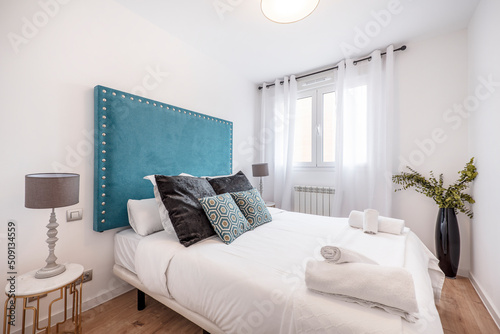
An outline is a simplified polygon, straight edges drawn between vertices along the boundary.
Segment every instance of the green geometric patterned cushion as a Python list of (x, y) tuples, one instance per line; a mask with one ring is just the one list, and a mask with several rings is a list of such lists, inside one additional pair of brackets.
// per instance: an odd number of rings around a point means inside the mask
[(199, 199), (200, 203), (215, 231), (220, 238), (224, 243), (229, 244), (245, 232), (251, 230), (250, 226), (242, 213), (238, 208), (230, 194), (226, 193), (224, 194)]
[(231, 193), (231, 195), (237, 205), (245, 217), (248, 221), (252, 229), (256, 228), (258, 226), (272, 221), (272, 217), (267, 208), (264, 201), (261, 197), (258, 191), (254, 188), (253, 190)]

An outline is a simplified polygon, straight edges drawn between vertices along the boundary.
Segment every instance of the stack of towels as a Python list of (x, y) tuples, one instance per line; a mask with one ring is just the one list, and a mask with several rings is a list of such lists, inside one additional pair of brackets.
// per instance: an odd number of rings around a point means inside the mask
[(389, 313), (401, 316), (405, 320), (412, 322), (418, 320), (418, 307), (412, 275), (405, 268), (399, 267), (383, 266), (363, 255), (348, 249), (332, 246), (323, 246), (320, 252), (326, 261), (309, 261), (306, 266), (305, 281), (308, 288), (320, 292), (335, 295), (338, 299), (357, 303), (363, 306), (380, 308)]
[(402, 233), (405, 226), (404, 220), (380, 216), (377, 210), (371, 209), (367, 209), (363, 211), (351, 211), (348, 221), (350, 226), (356, 228), (363, 229), (364, 233), (375, 234), (381, 232), (394, 234), (398, 235)]

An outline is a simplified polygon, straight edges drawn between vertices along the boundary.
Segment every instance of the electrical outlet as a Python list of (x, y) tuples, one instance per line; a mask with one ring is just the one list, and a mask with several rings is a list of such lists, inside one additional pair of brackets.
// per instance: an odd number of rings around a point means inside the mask
[[(83, 283), (85, 283), (92, 280), (93, 276), (93, 271), (94, 270), (90, 269), (86, 271), (84, 271), (83, 276)], [(75, 282), (75, 285), (79, 285), (81, 282), (81, 280), (80, 279)]]
[(70, 209), (72, 210), (67, 210), (66, 213), (67, 222), (75, 221), (78, 220), (82, 220), (83, 216), (83, 209)]

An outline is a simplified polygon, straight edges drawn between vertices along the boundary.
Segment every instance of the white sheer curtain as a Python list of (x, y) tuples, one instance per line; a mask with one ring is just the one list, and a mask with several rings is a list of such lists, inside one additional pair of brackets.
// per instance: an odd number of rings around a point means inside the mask
[(265, 181), (264, 197), (268, 196), (270, 191), (273, 195), (273, 199), (278, 207), (287, 210), (292, 210), (292, 193), (293, 183), (292, 179), (293, 157), (294, 134), (295, 128), (295, 116), (297, 93), (297, 85), (295, 76), (291, 76), (283, 78), (283, 84), (280, 84), (281, 80), (276, 80), (274, 86), (266, 88), (263, 84), (261, 107), (261, 136), (260, 140), (263, 144), (261, 147), (261, 160), (269, 162), (270, 175)]
[(393, 63), (393, 47), (389, 46), (383, 58), (379, 49), (370, 55), (372, 60), (361, 62), (355, 65), (352, 60), (346, 60), (339, 63), (337, 86), (337, 120), (335, 174), (334, 216), (348, 216), (351, 210), (363, 210), (369, 208), (377, 209), (381, 215), (391, 216), (392, 194), (392, 175), (394, 162), (393, 141), (394, 122)]

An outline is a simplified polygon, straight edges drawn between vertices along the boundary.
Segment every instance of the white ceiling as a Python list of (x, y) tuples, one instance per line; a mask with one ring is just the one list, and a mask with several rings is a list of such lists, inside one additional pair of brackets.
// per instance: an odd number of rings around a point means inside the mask
[[(354, 56), (361, 56), (392, 44), (396, 47), (411, 40), (466, 28), (474, 10), (480, 0), (321, 0), (316, 10), (307, 18), (296, 23), (283, 25), (271, 22), (262, 15), (260, 8), (260, 0), (115, 0), (181, 40), (222, 63), (255, 83), (268, 82), (285, 75), (298, 74), (331, 65), (346, 57), (340, 45), (360, 46)], [(381, 29), (363, 45), (355, 41), (357, 29), (363, 30), (370, 27)], [(399, 4), (383, 25), (377, 23), (374, 13), (388, 12), (388, 5)]]

